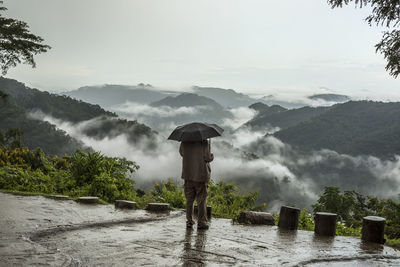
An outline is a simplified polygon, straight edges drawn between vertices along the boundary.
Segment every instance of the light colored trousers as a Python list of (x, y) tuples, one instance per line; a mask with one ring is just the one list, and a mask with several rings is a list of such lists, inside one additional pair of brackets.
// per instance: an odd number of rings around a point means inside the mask
[(207, 224), (207, 215), (206, 210), (207, 204), (208, 186), (208, 182), (197, 182), (185, 180), (184, 187), (184, 191), (186, 199), (186, 212), (187, 224), (194, 224), (193, 213), (193, 204), (195, 199), (197, 200), (198, 210), (198, 225), (203, 225)]

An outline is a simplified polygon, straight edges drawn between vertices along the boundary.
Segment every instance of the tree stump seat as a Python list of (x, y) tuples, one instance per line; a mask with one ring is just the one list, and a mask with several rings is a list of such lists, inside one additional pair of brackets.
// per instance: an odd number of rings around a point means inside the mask
[(124, 209), (136, 209), (137, 205), (137, 203), (135, 202), (124, 200), (116, 200), (115, 203), (115, 208)]
[(87, 196), (83, 197), (79, 197), (77, 200), (77, 202), (84, 204), (97, 204), (99, 202), (99, 198), (97, 197), (90, 196)]
[(278, 227), (289, 230), (297, 230), (298, 226), (299, 217), (300, 213), (300, 209), (288, 206), (282, 206), (280, 210), (280, 214), (278, 223)]
[(169, 204), (165, 203), (149, 203), (146, 208), (147, 211), (154, 212), (167, 212), (171, 209), (170, 208)]
[(315, 225), (314, 232), (319, 235), (326, 236), (335, 236), (336, 234), (336, 224), (337, 214), (324, 212), (317, 212), (315, 215)]
[(50, 195), (47, 197), (55, 200), (70, 200), (69, 196), (63, 195)]
[(386, 219), (382, 217), (374, 216), (367, 216), (363, 218), (362, 231), (362, 240), (364, 241), (377, 243), (384, 244), (386, 240), (384, 238), (384, 231)]

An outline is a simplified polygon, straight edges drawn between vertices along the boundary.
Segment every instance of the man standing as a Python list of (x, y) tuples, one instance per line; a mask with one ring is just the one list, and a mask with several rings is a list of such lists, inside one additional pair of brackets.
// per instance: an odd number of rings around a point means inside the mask
[(210, 143), (206, 140), (193, 142), (182, 142), (179, 151), (183, 159), (182, 162), (182, 179), (184, 179), (184, 189), (186, 200), (186, 227), (191, 229), (195, 222), (193, 219), (193, 204), (195, 199), (197, 200), (198, 208), (198, 224), (197, 229), (207, 229), (209, 228), (206, 211), (207, 203), (208, 185), (210, 178), (211, 169), (209, 164), (214, 158), (210, 148)]

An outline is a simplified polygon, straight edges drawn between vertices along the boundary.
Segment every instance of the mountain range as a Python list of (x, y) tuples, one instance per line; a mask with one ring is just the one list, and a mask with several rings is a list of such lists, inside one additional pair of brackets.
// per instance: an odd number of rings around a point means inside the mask
[[(273, 135), (286, 143), (304, 150), (330, 149), (340, 153), (372, 155), (383, 158), (387, 158), (399, 153), (400, 149), (400, 103), (389, 103), (366, 101), (349, 101), (344, 103), (326, 107), (304, 107), (293, 109), (288, 109), (278, 105), (269, 106), (262, 102), (252, 103), (249, 107), (259, 112), (254, 118), (243, 125), (254, 130), (261, 130), (276, 126), (280, 129)], [(7, 102), (1, 108), (2, 115), (0, 123), (0, 129), (4, 130), (11, 127), (17, 127), (22, 128), (28, 138), (24, 140), (29, 146), (41, 146), (50, 153), (57, 154), (63, 153), (60, 144), (64, 144), (72, 148), (63, 148), (67, 153), (80, 146), (79, 141), (72, 138), (53, 126), (42, 121), (35, 120), (30, 114), (35, 111), (39, 111), (56, 119), (75, 124), (95, 119), (95, 123), (88, 123), (82, 131), (88, 136), (100, 139), (106, 136), (128, 135), (131, 142), (139, 140), (141, 135), (149, 137), (155, 134), (151, 128), (132, 119), (120, 119), (116, 113), (105, 110), (101, 106), (91, 104), (63, 95), (57, 95), (29, 88), (23, 84), (11, 79), (0, 78), (0, 90), (5, 94), (9, 95)], [(171, 109), (189, 108), (176, 116), (159, 118), (157, 123), (166, 122), (184, 123), (192, 120), (209, 121), (219, 123), (234, 116), (225, 107), (210, 97), (212, 95), (221, 101), (226, 97), (225, 105), (232, 104), (236, 98), (236, 105), (250, 102), (252, 98), (234, 91), (217, 88), (209, 88), (195, 87), (194, 91), (202, 94), (187, 93), (175, 94), (156, 91), (149, 85), (142, 84), (130, 89), (121, 86), (87, 87), (81, 88), (70, 95), (76, 95), (76, 92), (85, 92), (87, 97), (94, 97), (93, 90), (98, 90), (110, 96), (107, 100), (109, 104), (114, 104), (122, 101), (120, 93), (125, 92), (131, 96), (135, 95), (152, 107), (158, 108), (165, 107)], [(332, 95), (314, 96), (326, 100), (347, 100), (344, 95)], [(189, 115), (190, 107), (196, 111)], [(117, 92), (114, 96), (109, 90)]]

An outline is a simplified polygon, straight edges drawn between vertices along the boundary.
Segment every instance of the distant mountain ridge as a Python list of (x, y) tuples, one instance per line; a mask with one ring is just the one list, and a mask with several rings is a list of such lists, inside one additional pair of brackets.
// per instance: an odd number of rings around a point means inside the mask
[(257, 102), (258, 100), (251, 97), (247, 95), (237, 92), (232, 89), (227, 89), (211, 87), (205, 87), (193, 86), (192, 88), (195, 93), (201, 96), (204, 96), (213, 99), (225, 107), (237, 108), (243, 106), (248, 106), (253, 103)]
[[(181, 114), (170, 118), (170, 120), (177, 124), (181, 124), (190, 122), (195, 121), (215, 123), (221, 123), (228, 118), (232, 118), (232, 114), (221, 105), (214, 100), (207, 97), (201, 96), (191, 93), (183, 93), (176, 96), (168, 96), (156, 102), (150, 103), (150, 106), (155, 107), (167, 107), (175, 109), (183, 108), (187, 108), (192, 111), (185, 114)], [(162, 123), (164, 119), (153, 118), (158, 123)]]
[(169, 95), (168, 93), (155, 90), (151, 85), (140, 84), (136, 86), (114, 85), (106, 85), (108, 84), (100, 86), (88, 86), (82, 87), (76, 90), (65, 92), (64, 94), (84, 101), (89, 103), (96, 104), (100, 105), (104, 107), (109, 107), (115, 105), (122, 104), (128, 101), (133, 102), (144, 104), (148, 104), (162, 99)]
[(208, 106), (217, 109), (222, 110), (223, 108), (221, 105), (214, 100), (210, 98), (191, 93), (183, 93), (176, 96), (167, 96), (167, 97), (155, 102), (151, 103), (150, 102), (150, 106), (159, 107), (159, 106), (180, 107), (206, 106)]

